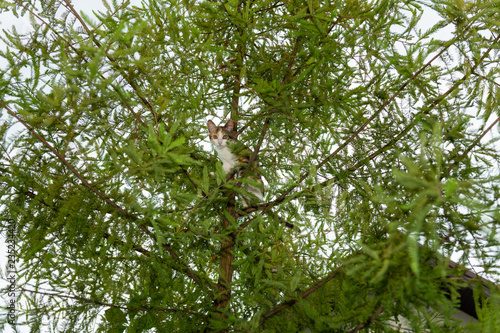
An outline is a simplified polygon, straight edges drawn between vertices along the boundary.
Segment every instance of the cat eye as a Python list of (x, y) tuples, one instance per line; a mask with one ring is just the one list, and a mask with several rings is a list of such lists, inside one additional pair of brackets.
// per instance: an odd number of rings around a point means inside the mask
[(228, 135), (224, 135), (223, 138), (224, 139), (228, 139)]
[(212, 136), (213, 139), (217, 139), (217, 135), (216, 134)]

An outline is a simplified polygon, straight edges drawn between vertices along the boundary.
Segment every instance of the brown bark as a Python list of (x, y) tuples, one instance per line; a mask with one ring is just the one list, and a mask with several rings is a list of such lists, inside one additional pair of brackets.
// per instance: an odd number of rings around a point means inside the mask
[[(216, 301), (216, 307), (222, 311), (228, 307), (231, 296), (231, 284), (233, 276), (233, 268), (232, 263), (234, 259), (235, 237), (234, 233), (230, 233), (227, 238), (222, 241), (220, 251), (220, 271), (217, 285), (218, 295)], [(222, 217), (222, 232), (231, 227), (231, 223), (227, 217)], [(234, 210), (234, 206), (232, 207), (228, 207)]]
[[(236, 237), (236, 233), (230, 231), (232, 225), (231, 221), (227, 216), (223, 214), (221, 220), (221, 224), (220, 233), (225, 236), (221, 242), (220, 251), (219, 276), (217, 284), (217, 295), (214, 301), (214, 304), (217, 310), (215, 320), (223, 320), (229, 317), (227, 314), (231, 298), (231, 285), (234, 270), (232, 264), (234, 260), (234, 253)], [(229, 193), (229, 202), (226, 208), (227, 213), (235, 220), (236, 219), (235, 200), (235, 192)], [(224, 330), (220, 332), (228, 332), (228, 330)]]

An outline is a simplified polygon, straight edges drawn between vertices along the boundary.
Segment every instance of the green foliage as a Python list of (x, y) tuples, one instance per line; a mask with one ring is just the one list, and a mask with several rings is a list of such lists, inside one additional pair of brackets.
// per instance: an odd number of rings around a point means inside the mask
[[(104, 0), (105, 11), (90, 15), (76, 12), (68, 1), (0, 2), (0, 10), (30, 16), (34, 30), (24, 35), (14, 30), (4, 32), (5, 50), (0, 53), (0, 104), (1, 108), (0, 213), (3, 222), (13, 218), (17, 224), (18, 269), (23, 290), (18, 305), (32, 331), (99, 332), (195, 332), (199, 331), (310, 332), (392, 332), (405, 328), (420, 332), (494, 331), (500, 324), (500, 290), (493, 283), (485, 293), (480, 279), (462, 280), (463, 267), (449, 264), (448, 257), (497, 281), (500, 271), (498, 146), (493, 136), (498, 135), (499, 98), (498, 43), (500, 34), (498, 5), (493, 1), (261, 1), (239, 0), (222, 2), (206, 1), (147, 0), (139, 7)], [(258, 161), (242, 179), (225, 175), (220, 162), (208, 148), (206, 120), (224, 121), (236, 119), (241, 145), (258, 151)], [(463, 324), (452, 318), (460, 301), (458, 290), (473, 287), (479, 322)], [(249, 196), (244, 184), (258, 185), (249, 173), (259, 171), (265, 180), (265, 201), (244, 208), (238, 193)], [(433, 13), (438, 17), (431, 27), (422, 24)]]

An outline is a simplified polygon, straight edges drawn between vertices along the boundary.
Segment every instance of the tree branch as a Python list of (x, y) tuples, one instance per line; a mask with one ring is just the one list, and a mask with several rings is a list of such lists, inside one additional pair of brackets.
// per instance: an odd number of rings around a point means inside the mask
[(383, 312), (384, 308), (383, 306), (380, 306), (377, 311), (375, 311), (369, 319), (365, 322), (360, 324), (356, 327), (353, 329), (349, 331), (349, 333), (353, 333), (358, 332), (358, 331), (372, 323), (376, 318), (379, 315)]
[(301, 294), (297, 299), (291, 300), (284, 303), (270, 311), (260, 316), (260, 325), (262, 325), (264, 321), (274, 316), (280, 312), (292, 306), (296, 303), (301, 299), (305, 299), (307, 297), (311, 294), (318, 290), (338, 275), (341, 271), (343, 267), (339, 267), (324, 278), (316, 283), (308, 289)]
[(122, 306), (114, 304), (91, 299), (79, 296), (65, 295), (63, 294), (53, 293), (27, 289), (23, 287), (20, 287), (19, 290), (25, 292), (31, 293), (53, 297), (57, 297), (66, 299), (70, 299), (80, 301), (91, 304), (110, 307), (111, 308), (116, 308), (128, 311), (134, 311), (143, 312), (148, 311), (171, 312), (181, 312), (200, 317), (205, 317), (205, 316), (197, 312), (189, 310), (166, 308), (140, 307), (132, 307)]
[(481, 140), (500, 120), (500, 116), (478, 137), (474, 140), (474, 142), (468, 147), (466, 151), (457, 158), (455, 162), (448, 167), (447, 172), (449, 174), (455, 164), (459, 163)]
[[(423, 114), (428, 114), (432, 109), (432, 105), (437, 105), (435, 103), (443, 100), (459, 87), (459, 85), (467, 80), (467, 79), (484, 60), (486, 56), (490, 53), (494, 45), (500, 41), (500, 35), (499, 35), (476, 63), (458, 80), (447, 91), (436, 98), (428, 102), (429, 105), (416, 115)], [(388, 150), (388, 148), (397, 142), (412, 129), (416, 126), (416, 121), (412, 121), (409, 125), (402, 130), (397, 136), (392, 139), (384, 146), (368, 156), (368, 157), (360, 161), (347, 170), (352, 172), (358, 169), (369, 161), (374, 159), (375, 157)], [(489, 128), (485, 130), (459, 158), (459, 161), (470, 152), (473, 147), (477, 145), (482, 138), (492, 129), (494, 125), (500, 121), (499, 117)], [(448, 169), (448, 173), (452, 170), (453, 164)], [(430, 60), (433, 61), (437, 56)], [(327, 181), (323, 183), (329, 182)]]
[[(89, 184), (85, 178), (52, 146), (45, 139), (14, 112), (13, 112), (3, 100), (0, 100), (0, 103), (7, 111), (10, 114), (20, 122), (29, 131), (51, 151), (52, 151), (61, 162), (79, 179), (84, 186), (93, 192), (97, 195), (103, 200), (114, 208), (118, 211), (124, 216), (136, 220), (137, 218), (129, 213), (106, 196), (96, 188)], [(142, 231), (151, 236), (153, 235), (143, 226), (138, 226)]]
[(265, 121), (263, 129), (257, 144), (248, 162), (249, 169), (251, 170), (257, 158), (257, 156), (263, 142), (263, 140), (266, 134), (269, 127), (270, 120), (269, 116)]
[[(37, 132), (31, 127), (21, 118), (6, 105), (4, 101), (0, 100), (0, 104), (15, 118), (23, 125), (39, 140), (50, 150), (54, 153), (61, 162), (79, 179), (85, 187), (92, 191), (108, 204), (114, 208), (125, 217), (135, 221), (139, 219), (118, 205), (96, 188), (89, 184), (85, 178), (51, 145)], [(169, 253), (180, 265), (184, 267), (183, 271), (198, 284), (202, 286), (201, 280), (190, 270), (188, 266), (181, 263), (178, 257), (170, 247), (170, 245), (163, 244)], [(153, 234), (143, 225), (138, 225), (139, 229), (151, 237), (155, 238)], [(138, 252), (145, 254), (147, 250), (139, 250)]]
[[(317, 169), (320, 168), (332, 159), (361, 133), (389, 104), (393, 102), (398, 95), (404, 90), (404, 88), (437, 59), (452, 45), (458, 37), (456, 37), (448, 42), (439, 53), (413, 74), (381, 107), (346, 140), (332, 153), (317, 165)], [(266, 205), (262, 213), (263, 214), (276, 205), (284, 201), (287, 195), (301, 183), (309, 176), (310, 171), (307, 171), (301, 176), (297, 182), (286, 189), (278, 198)], [(440, 96), (437, 100), (438, 101), (442, 100), (457, 88), (459, 84), (466, 80), (470, 73), (476, 69), (492, 49), (492, 47), (490, 47), (475, 65), (459, 80), (446, 92)], [(415, 126), (415, 124), (411, 124), (401, 132), (398, 138), (400, 138)], [(387, 149), (384, 147), (370, 156), (370, 160)], [(500, 34), (494, 41), (492, 45), (498, 43), (500, 39)], [(355, 168), (359, 168), (359, 162)], [(431, 102), (436, 103), (436, 99)], [(247, 221), (246, 225), (251, 221)], [(422, 112), (429, 112), (429, 110)], [(366, 164), (366, 158), (364, 161)]]

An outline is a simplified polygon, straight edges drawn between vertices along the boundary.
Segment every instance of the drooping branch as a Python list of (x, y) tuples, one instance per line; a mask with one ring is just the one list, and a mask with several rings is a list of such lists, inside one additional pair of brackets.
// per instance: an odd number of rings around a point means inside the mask
[[(133, 244), (131, 247), (133, 251), (134, 251), (141, 254), (146, 256), (150, 256), (150, 251), (141, 246), (135, 245)], [(113, 238), (113, 242), (118, 244), (122, 246), (126, 246), (127, 243), (125, 241), (117, 239), (117, 238), (106, 232), (103, 233), (103, 238), (108, 239)], [(55, 212), (58, 210), (52, 205), (50, 205), (43, 200), (41, 200), (37, 201), (45, 207), (50, 209)], [(26, 190), (21, 193), (33, 199), (36, 197), (36, 194), (29, 190)], [(57, 199), (62, 200), (62, 197)]]
[(23, 287), (20, 287), (19, 290), (23, 292), (30, 293), (52, 297), (75, 300), (86, 303), (120, 309), (128, 311), (147, 312), (147, 311), (170, 312), (179, 312), (188, 314), (193, 315), (199, 317), (206, 317), (198, 312), (182, 309), (164, 308), (144, 307), (129, 307), (91, 299), (79, 296), (68, 295), (60, 293), (45, 292), (45, 291), (27, 289)]
[[(449, 43), (435, 56), (430, 60), (401, 85), (393, 95), (383, 103), (383, 105), (377, 110), (355, 131), (349, 136), (350, 137), (337, 147), (337, 149), (324, 159), (318, 163), (317, 168), (318, 169), (325, 165), (325, 164), (329, 162), (341, 151), (365, 130), (368, 125), (390, 104), (394, 101), (405, 88), (416, 78), (428, 67), (444, 53), (444, 52), (453, 44)], [(276, 201), (280, 202), (298, 185), (294, 185), (282, 193), (282, 194)], [(303, 182), (309, 175), (310, 171), (306, 171), (300, 178), (297, 183), (298, 184)]]
[[(0, 100), (0, 104), (7, 110), (7, 112), (15, 118), (30, 132), (52, 152), (81, 182), (88, 189), (93, 192), (108, 204), (114, 208), (122, 215), (127, 218), (137, 219), (137, 218), (118, 205), (96, 188), (89, 183), (87, 181), (53, 146), (49, 143), (36, 131), (30, 126), (20, 117), (2, 100)], [(145, 233), (151, 236), (153, 235), (142, 225), (138, 227)]]
[[(10, 115), (11, 115), (15, 118), (52, 152), (81, 182), (86, 187), (98, 196), (105, 202), (117, 210), (123, 216), (133, 221), (138, 221), (138, 217), (128, 212), (117, 204), (103, 193), (89, 183), (60, 153), (37, 132), (12, 110), (4, 101), (0, 100), (0, 105), (4, 107)], [(192, 270), (187, 265), (183, 264), (175, 253), (170, 247), (170, 245), (163, 244), (163, 245), (175, 261), (179, 263), (180, 267), (184, 267), (180, 271), (186, 273), (196, 284), (202, 285), (202, 280), (196, 276)], [(138, 228), (152, 238), (155, 238), (151, 231), (150, 231), (144, 226), (139, 224)], [(135, 251), (145, 254), (147, 253), (145, 249), (137, 250)], [(106, 235), (102, 236), (106, 238)]]
[[(360, 133), (364, 131), (369, 124), (391, 103), (395, 100), (398, 95), (417, 77), (446, 51), (453, 43), (449, 41), (437, 55), (436, 55), (417, 71), (399, 87), (397, 91), (376, 111), (353, 133), (328, 156), (318, 163), (317, 170), (333, 159), (336, 155), (350, 144)], [(275, 200), (263, 206), (262, 215), (267, 213), (271, 209), (278, 204), (284, 201), (287, 196), (301, 183), (310, 175), (310, 171), (305, 171), (299, 179), (282, 192)], [(237, 232), (241, 232), (251, 221), (251, 219), (240, 226)]]
[[(172, 248), (170, 244), (163, 244), (163, 247), (177, 263), (176, 265), (173, 265), (173, 268), (178, 271), (185, 274), (198, 285), (202, 286), (207, 283), (212, 289), (216, 289), (216, 285), (212, 281), (208, 279), (202, 279), (195, 274), (190, 268), (181, 261), (179, 257)], [(135, 245), (132, 245), (132, 250), (133, 250), (146, 256), (149, 257), (151, 256), (151, 252), (143, 247)], [(124, 241), (115, 239), (114, 242), (116, 242), (123, 246), (127, 244)], [(112, 237), (109, 233), (104, 233), (104, 238), (108, 239)], [(209, 294), (212, 299), (214, 296), (213, 292), (209, 290)]]
[[(437, 97), (427, 102), (429, 105), (424, 108), (416, 115), (427, 114), (441, 101), (457, 90), (460, 85), (465, 82), (468, 78), (483, 61), (492, 50), (494, 45), (496, 45), (500, 40), (500, 35), (499, 35), (476, 63), (459, 79), (445, 92)], [(409, 124), (399, 133), (386, 144), (376, 151), (349, 168), (348, 171), (352, 172), (355, 171), (387, 150), (392, 146), (398, 142), (416, 126), (417, 122), (414, 120)], [(470, 152), (473, 147), (477, 145), (480, 141), (500, 120), (499, 118), (485, 130), (459, 158), (459, 161)], [(448, 169), (448, 173), (452, 170), (453, 164)], [(327, 180), (321, 185), (323, 185), (331, 180)], [(435, 59), (435, 57), (431, 61)]]
[(270, 311), (260, 316), (260, 323), (261, 325), (268, 319), (274, 316), (284, 310), (291, 307), (299, 301), (299, 300), (304, 299), (313, 293), (317, 291), (326, 284), (337, 276), (341, 272), (343, 268), (339, 267), (333, 271), (324, 278), (316, 283), (308, 289), (301, 294), (297, 299), (287, 301)]

